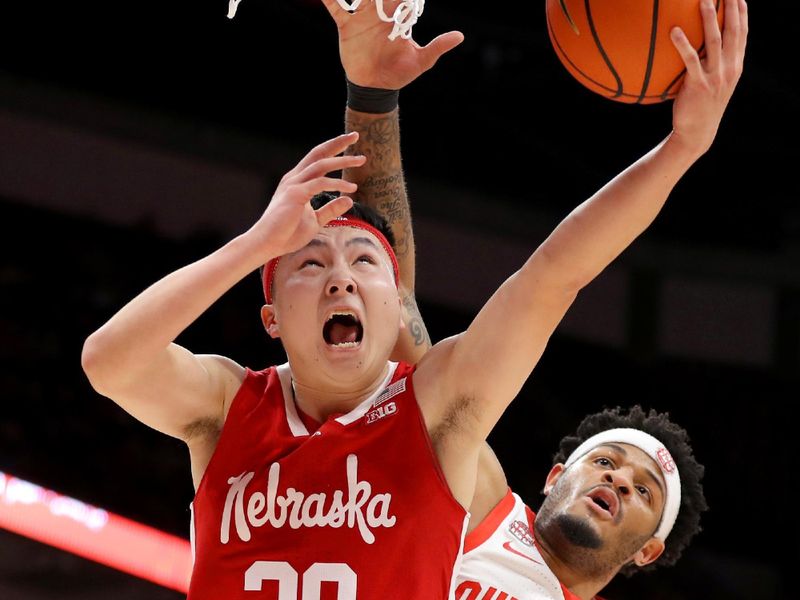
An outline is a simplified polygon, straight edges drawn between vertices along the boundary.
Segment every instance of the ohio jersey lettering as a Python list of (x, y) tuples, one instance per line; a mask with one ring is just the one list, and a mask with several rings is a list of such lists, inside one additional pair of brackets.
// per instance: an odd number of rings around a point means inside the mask
[(194, 565), (188, 600), (373, 600), (392, 598), (454, 599), (455, 572), (463, 541), (467, 514), (452, 496), (439, 466), (413, 392), (413, 366), (391, 363), (388, 376), (377, 392), (349, 413), (332, 417), (311, 433), (295, 407), (289, 364), (257, 372), (250, 371), (233, 401), (214, 454), (200, 484), (192, 506)]

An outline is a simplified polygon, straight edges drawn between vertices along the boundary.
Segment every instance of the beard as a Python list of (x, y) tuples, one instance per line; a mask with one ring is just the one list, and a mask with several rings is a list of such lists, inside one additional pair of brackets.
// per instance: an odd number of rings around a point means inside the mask
[(604, 539), (593, 525), (591, 518), (573, 515), (566, 512), (572, 494), (566, 479), (561, 477), (545, 499), (535, 520), (534, 527), (538, 539), (543, 541), (559, 559), (587, 578), (597, 579), (613, 576), (648, 539), (651, 535), (638, 535), (612, 542)]
[(559, 529), (562, 536), (571, 544), (580, 548), (593, 549), (600, 549), (603, 545), (603, 541), (599, 534), (592, 528), (587, 519), (582, 519), (573, 515), (561, 513), (554, 517), (554, 525)]

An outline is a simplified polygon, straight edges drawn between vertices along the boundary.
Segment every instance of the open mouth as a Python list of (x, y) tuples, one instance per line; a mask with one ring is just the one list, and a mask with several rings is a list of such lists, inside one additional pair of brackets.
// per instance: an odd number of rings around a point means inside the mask
[(326, 344), (335, 348), (355, 348), (360, 344), (363, 338), (363, 327), (355, 313), (348, 311), (338, 311), (330, 314), (323, 328), (323, 337)]
[(619, 507), (619, 502), (615, 493), (611, 490), (605, 487), (601, 487), (594, 490), (588, 494), (588, 497), (594, 505), (606, 513), (612, 518), (616, 515)]

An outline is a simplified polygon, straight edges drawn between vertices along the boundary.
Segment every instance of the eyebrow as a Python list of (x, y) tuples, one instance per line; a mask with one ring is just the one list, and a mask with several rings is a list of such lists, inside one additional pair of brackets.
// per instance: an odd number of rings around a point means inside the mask
[[(647, 467), (642, 468), (647, 474), (655, 483), (658, 487), (661, 492), (662, 496), (664, 495), (664, 489), (663, 485), (660, 480), (657, 476), (652, 470)], [(601, 444), (604, 446), (610, 448), (623, 456), (627, 457), (627, 451), (622, 447), (616, 444), (611, 443)]]
[(357, 243), (364, 244), (371, 246), (377, 249), (377, 247), (373, 241), (369, 238), (365, 237), (355, 237), (348, 240), (345, 244), (345, 246), (350, 246)]
[[(376, 245), (370, 238), (366, 237), (356, 237), (349, 240), (345, 243), (345, 246), (350, 246), (354, 244), (362, 244), (371, 246), (377, 249)], [(325, 240), (318, 238), (314, 238), (306, 244), (305, 248), (316, 247), (328, 247), (329, 243)]]

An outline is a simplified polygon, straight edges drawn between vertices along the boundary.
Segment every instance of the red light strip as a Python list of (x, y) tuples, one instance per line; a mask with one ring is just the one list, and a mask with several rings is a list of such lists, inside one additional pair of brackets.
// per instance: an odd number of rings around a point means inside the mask
[(188, 541), (92, 506), (4, 473), (0, 471), (0, 526), (13, 532), (56, 547), (160, 585), (187, 593), (192, 565), (191, 549)]

